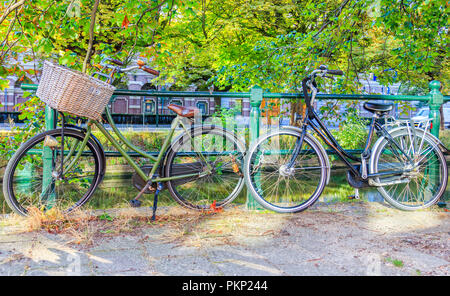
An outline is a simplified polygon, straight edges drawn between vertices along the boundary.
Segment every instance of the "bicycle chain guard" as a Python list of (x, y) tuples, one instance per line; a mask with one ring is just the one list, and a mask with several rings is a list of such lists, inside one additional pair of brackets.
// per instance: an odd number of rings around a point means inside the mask
[[(136, 172), (134, 172), (132, 177), (132, 181), (133, 185), (136, 189), (140, 191), (145, 187), (146, 183)], [(155, 192), (156, 190), (156, 185), (157, 184), (153, 183), (152, 184), (145, 192), (144, 190), (144, 194), (150, 194)], [(141, 168), (146, 175), (148, 175), (153, 167), (153, 165), (149, 165), (147, 166), (142, 166)], [(158, 177), (160, 175), (158, 171), (160, 171), (160, 169), (159, 168), (155, 174), (155, 177)]]
[[(370, 186), (367, 180), (357, 180), (353, 174), (351, 170), (347, 170), (346, 177), (349, 184), (350, 185), (354, 188), (363, 188), (370, 187)], [(356, 168), (359, 172), (360, 169), (360, 165), (357, 165)]]

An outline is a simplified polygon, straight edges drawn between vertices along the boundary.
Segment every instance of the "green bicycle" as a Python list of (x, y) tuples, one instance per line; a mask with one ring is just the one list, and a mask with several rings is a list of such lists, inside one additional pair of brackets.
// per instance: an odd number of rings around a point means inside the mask
[[(241, 171), (245, 150), (244, 144), (232, 133), (219, 126), (211, 125), (192, 125), (195, 116), (199, 110), (195, 108), (179, 106), (171, 104), (167, 107), (177, 114), (158, 154), (154, 155), (136, 146), (124, 137), (115, 124), (107, 106), (105, 109), (106, 119), (111, 128), (112, 133), (98, 120), (89, 119), (84, 128), (66, 123), (63, 113), (61, 112), (61, 128), (57, 128), (40, 133), (21, 145), (10, 160), (5, 171), (3, 182), (3, 193), (8, 204), (13, 211), (24, 216), (28, 215), (31, 207), (46, 211), (56, 207), (67, 214), (87, 203), (104, 178), (106, 171), (106, 158), (102, 145), (92, 132), (92, 126), (96, 127), (117, 150), (135, 172), (133, 179), (134, 186), (140, 191), (130, 202), (131, 206), (136, 207), (142, 205), (139, 199), (143, 194), (154, 193), (153, 212), (153, 220), (157, 208), (158, 194), (162, 189), (167, 189), (176, 202), (187, 208), (198, 210), (208, 210), (214, 202), (215, 207), (222, 207), (231, 202), (238, 196), (244, 185), (243, 175)], [(125, 73), (139, 68), (151, 74), (158, 75), (157, 71), (146, 67), (140, 60), (137, 67), (120, 68), (124, 65), (120, 61), (109, 60), (116, 65), (102, 63), (103, 69), (112, 69), (109, 75), (108, 84), (113, 82), (115, 73)], [(153, 164), (142, 167), (131, 157), (132, 152)], [(175, 137), (176, 131), (180, 126), (182, 132)]]

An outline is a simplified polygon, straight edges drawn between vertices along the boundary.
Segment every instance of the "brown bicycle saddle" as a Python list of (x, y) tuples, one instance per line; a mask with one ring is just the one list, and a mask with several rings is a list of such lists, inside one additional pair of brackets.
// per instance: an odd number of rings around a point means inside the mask
[(185, 107), (173, 104), (169, 104), (168, 107), (168, 108), (180, 116), (189, 118), (192, 117), (200, 111), (198, 108), (192, 107)]

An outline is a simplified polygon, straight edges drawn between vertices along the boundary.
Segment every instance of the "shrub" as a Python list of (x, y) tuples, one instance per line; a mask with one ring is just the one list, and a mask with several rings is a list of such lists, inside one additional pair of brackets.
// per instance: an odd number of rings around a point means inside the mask
[(355, 122), (345, 122), (341, 125), (340, 125), (338, 130), (332, 131), (333, 135), (341, 146), (345, 149), (362, 149), (364, 148), (368, 133), (365, 125), (361, 123)]

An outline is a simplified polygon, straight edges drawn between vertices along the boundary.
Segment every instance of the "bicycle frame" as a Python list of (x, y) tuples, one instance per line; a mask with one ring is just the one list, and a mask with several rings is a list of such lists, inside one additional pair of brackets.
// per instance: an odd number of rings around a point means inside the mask
[(312, 107), (308, 107), (306, 110), (305, 117), (302, 122), (302, 132), (301, 136), (297, 141), (296, 146), (293, 152), (290, 160), (287, 166), (289, 168), (293, 166), (296, 158), (300, 152), (304, 137), (309, 125), (318, 134), (323, 141), (335, 151), (338, 156), (346, 165), (358, 179), (364, 179), (384, 175), (395, 175), (402, 174), (408, 170), (396, 171), (389, 171), (372, 174), (367, 174), (363, 176), (356, 166), (353, 165), (350, 160), (355, 161), (365, 166), (367, 160), (371, 157), (370, 148), (375, 131), (385, 137), (390, 143), (395, 145), (409, 161), (412, 161), (408, 155), (401, 148), (396, 141), (395, 142), (383, 126), (379, 124), (376, 120), (378, 117), (375, 113), (372, 119), (369, 129), (369, 133), (360, 159), (348, 153), (340, 146), (338, 142), (321, 120), (318, 115)]
[[(191, 134), (182, 121), (180, 116), (177, 116), (172, 124), (168, 135), (165, 140), (157, 157), (149, 154), (133, 144), (125, 138), (115, 124), (108, 107), (106, 107), (105, 112), (107, 120), (112, 129), (114, 134), (119, 138), (118, 142), (99, 121), (90, 119), (88, 121), (84, 140), (82, 141), (81, 146), (77, 147), (78, 143), (70, 149), (67, 155), (71, 157), (75, 151), (75, 147), (79, 150), (68, 166), (63, 169), (63, 160), (61, 163), (61, 175), (65, 171), (70, 171), (80, 158), (87, 144), (92, 132), (91, 126), (95, 125), (124, 158), (128, 163), (143, 180), (148, 183), (150, 180), (155, 183), (187, 178), (194, 177), (201, 177), (210, 173), (212, 169), (211, 165), (207, 161), (202, 153), (197, 153), (206, 165), (206, 170), (202, 172), (182, 175), (178, 175), (170, 177), (163, 177), (159, 176), (154, 178), (156, 171), (161, 163), (171, 143), (176, 128), (181, 125), (186, 135), (188, 135), (190, 142), (194, 143)], [(147, 175), (131, 157), (123, 147), (123, 145), (147, 159), (153, 163), (153, 167)], [(128, 71), (138, 67), (137, 66), (124, 69), (108, 65), (104, 65), (103, 69), (108, 68), (112, 69), (111, 73), (107, 75), (101, 72), (95, 72), (91, 75), (106, 78), (106, 83), (113, 83), (115, 73)], [(61, 147), (63, 150), (64, 144), (64, 116), (62, 113), (62, 142)], [(65, 151), (61, 152), (66, 155)]]
[[(176, 117), (157, 157), (149, 154), (127, 140), (116, 126), (113, 120), (110, 112), (107, 107), (105, 111), (108, 123), (110, 124), (114, 134), (118, 137), (120, 141), (117, 141), (105, 127), (99, 121), (88, 119), (85, 137), (84, 141), (81, 144), (81, 146), (77, 147), (78, 151), (71, 163), (63, 170), (68, 171), (76, 164), (84, 149), (92, 132), (91, 126), (94, 124), (125, 159), (141, 178), (147, 182), (151, 180), (154, 182), (161, 182), (192, 177), (200, 177), (204, 174), (208, 174), (211, 168), (202, 154), (198, 153), (202, 159), (207, 165), (207, 171), (199, 173), (195, 173), (168, 177), (161, 177), (153, 178), (159, 166), (163, 160), (163, 158), (170, 145), (177, 127), (181, 125), (183, 129), (192, 142), (192, 138), (190, 132), (182, 122), (180, 116)], [(141, 155), (141, 156), (150, 160), (154, 164), (148, 175), (143, 171), (122, 146), (122, 144)], [(69, 151), (69, 155), (73, 154), (73, 151)]]
[[(145, 182), (149, 182), (151, 180), (154, 182), (161, 182), (192, 177), (200, 177), (204, 174), (210, 173), (211, 167), (201, 153), (198, 154), (206, 164), (207, 169), (205, 172), (174, 176), (172, 177), (161, 177), (153, 178), (172, 140), (176, 128), (181, 125), (185, 132), (189, 136), (191, 143), (192, 140), (191, 134), (181, 120), (181, 116), (177, 116), (172, 124), (168, 135), (165, 140), (157, 157), (149, 154), (133, 144), (125, 138), (115, 124), (108, 107), (106, 107), (105, 110), (106, 118), (114, 133), (119, 138), (119, 142), (111, 135), (101, 123), (96, 120), (89, 119), (87, 123), (86, 138), (82, 143), (78, 153), (65, 170), (68, 171), (74, 166), (81, 154), (86, 145), (91, 133), (91, 126), (94, 124), (125, 159), (128, 163)], [(154, 164), (148, 175), (143, 171), (123, 148), (121, 144), (123, 144), (133, 151), (136, 152), (143, 157), (148, 159)], [(114, 80), (114, 75), (119, 72), (123, 73), (137, 67), (133, 67), (125, 69), (108, 65), (104, 65), (103, 69), (108, 68), (112, 69), (111, 73), (107, 75), (100, 72), (94, 72), (92, 76), (96, 75), (105, 78), (107, 83), (112, 83)]]

